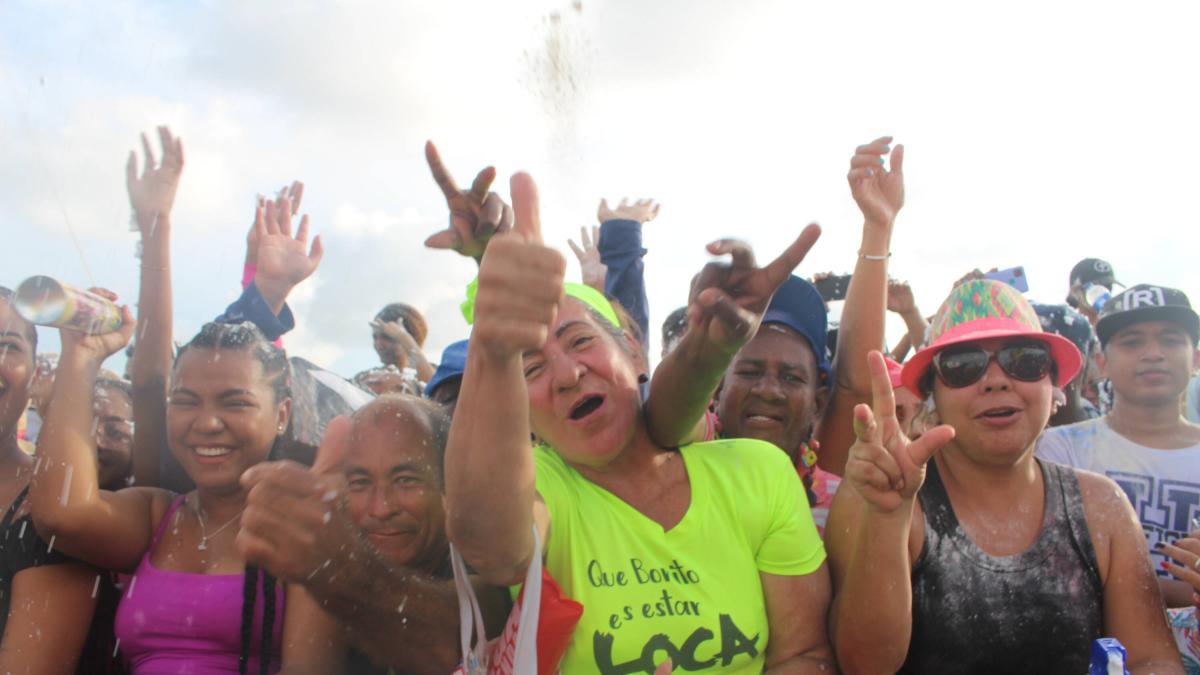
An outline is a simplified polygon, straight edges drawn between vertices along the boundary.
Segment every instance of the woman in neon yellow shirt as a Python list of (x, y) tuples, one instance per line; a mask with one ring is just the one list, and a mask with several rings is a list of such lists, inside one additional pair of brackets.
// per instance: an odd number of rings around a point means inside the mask
[[(511, 182), (516, 229), (492, 239), (482, 261), (474, 304), (475, 325), (446, 457), (446, 499), (450, 537), (473, 568), (492, 584), (514, 584), (523, 579), (534, 552), (534, 527), (544, 542), (547, 571), (586, 609), (562, 664), (564, 673), (640, 673), (653, 671), (668, 659), (680, 670), (737, 673), (830, 671), (831, 665), (825, 623), (830, 595), (824, 552), (799, 481), (786, 456), (768, 443), (747, 439), (692, 444), (676, 450), (655, 446), (646, 430), (652, 405), (643, 405), (638, 387), (649, 367), (635, 339), (622, 329), (611, 304), (591, 288), (563, 283), (564, 261), (558, 252), (542, 245), (536, 191), (530, 177), (518, 173)], [(732, 266), (709, 264), (693, 284), (690, 331), (671, 357), (680, 359), (714, 387), (733, 354), (755, 331), (771, 295), (803, 257), (820, 232), (812, 226), (772, 265), (758, 269), (746, 245), (725, 240), (708, 246), (711, 254), (733, 254)], [(712, 389), (693, 393), (703, 405)], [(540, 442), (531, 453), (530, 433)]]

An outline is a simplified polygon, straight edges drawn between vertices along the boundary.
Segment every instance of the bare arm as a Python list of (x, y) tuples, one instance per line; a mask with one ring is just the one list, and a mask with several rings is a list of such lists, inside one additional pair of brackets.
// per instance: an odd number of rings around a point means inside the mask
[(1101, 567), (1103, 590), (1104, 634), (1118, 638), (1127, 651), (1127, 667), (1130, 673), (1184, 673), (1179, 653), (1165, 619), (1162, 598), (1148, 557), (1144, 535), (1135, 513), (1119, 487), (1108, 478), (1077, 470), (1088, 522)]
[(904, 201), (903, 172), (903, 146), (897, 146), (891, 157), (891, 171), (884, 171), (882, 158), (890, 152), (891, 137), (883, 137), (856, 149), (848, 177), (852, 193), (864, 216), (859, 254), (851, 278), (840, 322), (834, 368), (835, 380), (828, 407), (818, 428), (819, 462), (823, 469), (837, 475), (844, 474), (847, 453), (854, 440), (851, 428), (854, 407), (871, 399), (871, 382), (866, 356), (869, 351), (880, 349), (884, 343), (885, 311), (887, 300), (888, 270), (893, 222)]
[(911, 640), (912, 622), (911, 565), (920, 552), (913, 521), (921, 516), (915, 499), (924, 479), (925, 467), (935, 451), (953, 437), (953, 430), (946, 426), (933, 428), (911, 443), (900, 430), (895, 413), (895, 398), (881, 353), (872, 350), (868, 358), (873, 393), (871, 406), (859, 405), (855, 410), (854, 427), (857, 438), (850, 450), (844, 482), (835, 497), (825, 531), (835, 594), (830, 620), (830, 632), (840, 668), (847, 673), (895, 672), (902, 666)]
[(662, 447), (674, 447), (696, 439), (703, 428), (703, 415), (726, 369), (740, 348), (755, 335), (772, 296), (806, 255), (820, 235), (819, 227), (810, 224), (782, 254), (765, 267), (758, 268), (750, 247), (744, 242), (728, 239), (709, 244), (708, 251), (714, 255), (731, 255), (731, 264), (708, 263), (693, 282), (688, 305), (689, 327), (678, 347), (664, 359), (654, 373), (646, 406), (646, 422), (650, 436)]
[(291, 585), (286, 588), (287, 598), (283, 628), (283, 639), (281, 665), (281, 673), (287, 675), (337, 675), (345, 671), (346, 659), (346, 647), (343, 633), (334, 618), (325, 612), (302, 586)]
[(55, 380), (53, 404), (39, 438), (38, 451), (42, 466), (32, 480), (29, 498), (34, 524), (44, 539), (56, 538), (56, 548), (105, 569), (126, 570), (134, 567), (149, 543), (152, 527), (151, 507), (156, 491), (150, 488), (131, 488), (116, 493), (99, 490), (96, 460), (92, 443), (93, 408), (92, 399), (96, 376), (104, 359), (125, 346), (134, 327), (128, 309), (124, 308), (125, 322), (120, 331), (97, 336), (84, 336), (68, 330), (61, 331), (63, 350)]
[(825, 608), (829, 605), (831, 593), (828, 567), (824, 564), (809, 575), (787, 576), (760, 573), (769, 624), (769, 637), (766, 655), (766, 673), (773, 675), (808, 673), (830, 673), (834, 672), (832, 654), (826, 630)]
[(851, 489), (844, 489), (835, 495), (825, 532), (835, 594), (829, 617), (830, 636), (837, 654), (839, 666), (845, 673), (894, 672), (903, 664), (911, 638), (912, 622), (911, 558), (909, 544), (913, 514), (911, 501), (908, 509), (891, 514), (872, 514), (860, 496)]
[(88, 633), (95, 604), (92, 589), (98, 574), (96, 570), (76, 562), (27, 568), (13, 577), (8, 616), (0, 649), (0, 672), (16, 675), (41, 675), (47, 673), (73, 674)]
[(554, 323), (562, 293), (565, 262), (560, 254), (542, 244), (536, 186), (527, 174), (517, 174), (510, 180), (516, 224), (511, 233), (492, 238), (482, 262), (468, 360), (446, 450), (445, 471), (447, 532), (466, 560), (487, 582), (504, 586), (522, 581), (534, 550), (532, 529), (535, 500), (534, 464), (530, 446), (529, 404), (522, 363), (523, 352), (542, 348)]
[(181, 142), (164, 127), (159, 127), (159, 134), (163, 155), (161, 164), (157, 166), (148, 140), (143, 133), (144, 164), (142, 175), (138, 177), (136, 153), (131, 152), (127, 165), (127, 186), (135, 218), (142, 236), (137, 338), (130, 371), (133, 394), (134, 436), (133, 453), (134, 480), (136, 485), (154, 487), (161, 485), (161, 451), (166, 445), (165, 417), (167, 388), (173, 354), (172, 339), (173, 310), (170, 265), (170, 215), (184, 160)]

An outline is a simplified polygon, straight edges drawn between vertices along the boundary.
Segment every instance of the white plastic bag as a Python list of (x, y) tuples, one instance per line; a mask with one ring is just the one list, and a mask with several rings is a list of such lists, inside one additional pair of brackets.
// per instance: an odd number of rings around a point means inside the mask
[(460, 619), (460, 640), (462, 663), (453, 675), (536, 675), (538, 668), (537, 637), (541, 600), (542, 574), (542, 542), (534, 525), (534, 554), (526, 576), (518, 620), (514, 622), (511, 615), (500, 638), (491, 643), (487, 642), (480, 607), (461, 556), (452, 543), (449, 547), (459, 605)]

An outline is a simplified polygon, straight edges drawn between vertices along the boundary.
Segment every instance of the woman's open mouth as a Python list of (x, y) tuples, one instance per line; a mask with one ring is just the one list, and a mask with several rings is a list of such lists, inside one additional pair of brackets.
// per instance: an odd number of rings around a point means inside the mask
[(569, 414), (569, 419), (576, 422), (584, 420), (599, 409), (605, 403), (605, 397), (598, 395), (591, 395), (583, 398), (572, 407)]

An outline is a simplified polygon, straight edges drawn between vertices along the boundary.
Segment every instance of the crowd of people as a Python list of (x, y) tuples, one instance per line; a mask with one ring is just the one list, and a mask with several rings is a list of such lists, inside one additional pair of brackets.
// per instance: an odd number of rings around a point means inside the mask
[[(287, 334), (297, 323), (286, 299), (320, 265), (325, 249), (301, 211), (301, 182), (259, 200), (249, 232), (241, 297), (178, 347), (172, 331), (172, 206), (185, 167), (182, 142), (161, 126), (157, 153), (148, 138), (127, 160), (127, 189), (142, 245), (136, 317), (125, 305), (119, 329), (96, 335), (63, 328), (59, 355), (39, 354), (37, 328), (19, 313), (10, 290), (0, 292), (0, 525), (0, 673), (497, 673), (472, 657), (469, 597), (480, 612), (479, 630), (498, 655), (539, 569), (544, 579), (534, 607), (565, 601), (583, 609), (567, 620), (544, 608), (538, 631), (538, 673), (1083, 673), (1100, 638), (1120, 641), (1131, 673), (1200, 673), (1200, 320), (1183, 292), (1150, 283), (1122, 286), (1108, 262), (1087, 258), (1070, 270), (1065, 303), (1032, 304), (1011, 277), (974, 270), (952, 284), (933, 315), (921, 313), (911, 288), (887, 273), (904, 194), (903, 148), (884, 136), (854, 149), (847, 184), (864, 222), (844, 296), (829, 274), (806, 280), (793, 273), (821, 236), (812, 224), (763, 265), (746, 242), (727, 238), (707, 244), (712, 257), (662, 324), (662, 353), (652, 365), (642, 226), (660, 213), (654, 200), (600, 202), (595, 226), (570, 243), (583, 279), (566, 280), (566, 260), (542, 237), (537, 186), (527, 173), (511, 176), (509, 203), (491, 188), (497, 171), (485, 167), (463, 191), (430, 143), (425, 158), (449, 208), (449, 225), (425, 245), (476, 260), (479, 274), (463, 294), (461, 334), (436, 358), (423, 350), (430, 328), (404, 288), (367, 322), (380, 366), (344, 378), (318, 371), (341, 407), (314, 398), (313, 365), (286, 354)], [(903, 319), (907, 334), (888, 349), (884, 329), (889, 311)], [(124, 376), (103, 368), (122, 349), (130, 356)], [(828, 318), (833, 298), (844, 300), (837, 323)]]

